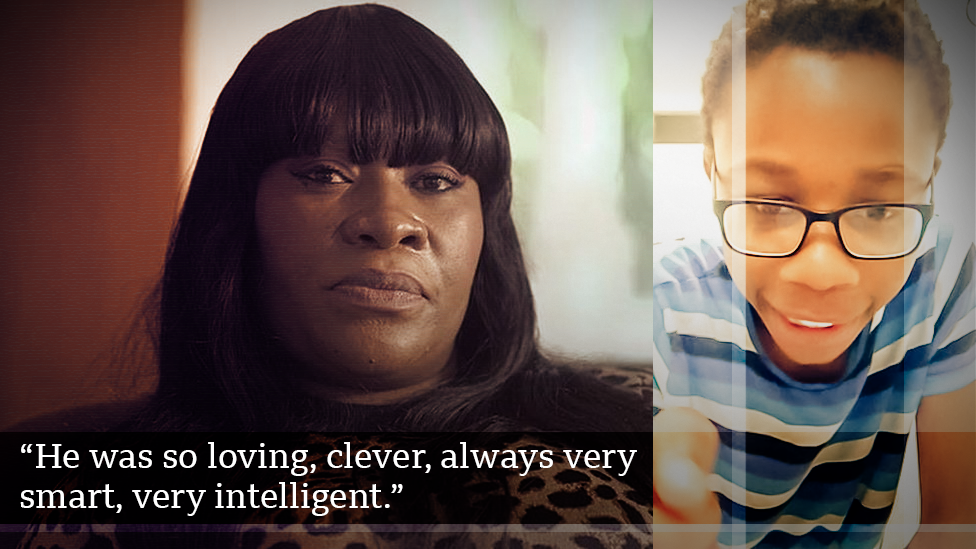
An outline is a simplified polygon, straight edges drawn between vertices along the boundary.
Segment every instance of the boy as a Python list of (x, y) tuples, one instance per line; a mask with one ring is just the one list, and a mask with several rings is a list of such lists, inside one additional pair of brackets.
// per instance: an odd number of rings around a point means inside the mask
[[(680, 249), (656, 264), (654, 321), (656, 406), (663, 410), (655, 419), (655, 524), (723, 523), (717, 539), (721, 546), (772, 547), (878, 547), (890, 516), (911, 424), (917, 420), (922, 498), (922, 523), (976, 524), (976, 369), (974, 365), (973, 250), (971, 240), (932, 220), (933, 187), (950, 106), (948, 69), (927, 19), (913, 2), (752, 2), (726, 25), (714, 46), (703, 81), (704, 165), (714, 187), (714, 206), (725, 242)], [(686, 548), (713, 543), (714, 526), (672, 540)], [(952, 533), (922, 531), (912, 546), (974, 541), (968, 531), (943, 543), (935, 538)], [(670, 529), (657, 528), (658, 545), (667, 547)]]

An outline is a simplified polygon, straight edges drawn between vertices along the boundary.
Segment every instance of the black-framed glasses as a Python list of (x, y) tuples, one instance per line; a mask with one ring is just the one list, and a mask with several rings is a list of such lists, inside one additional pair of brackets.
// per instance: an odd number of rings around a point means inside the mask
[(750, 256), (783, 258), (791, 256), (799, 251), (813, 222), (829, 222), (834, 226), (838, 239), (846, 253), (857, 259), (892, 259), (906, 256), (916, 250), (933, 215), (933, 205), (889, 203), (856, 205), (831, 212), (814, 212), (791, 203), (769, 200), (714, 200), (714, 211), (719, 220), (724, 239), (734, 251)]

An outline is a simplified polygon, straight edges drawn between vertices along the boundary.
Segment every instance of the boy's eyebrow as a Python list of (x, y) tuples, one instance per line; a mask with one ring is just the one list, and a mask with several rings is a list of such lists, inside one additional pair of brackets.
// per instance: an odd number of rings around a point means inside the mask
[(890, 165), (876, 168), (864, 169), (857, 171), (858, 180), (868, 183), (877, 183), (882, 184), (894, 181), (903, 182), (906, 177), (903, 165)]
[(766, 159), (747, 159), (746, 164), (746, 171), (751, 172), (756, 171), (761, 172), (766, 175), (777, 176), (794, 176), (798, 174), (797, 170), (789, 165)]
[[(863, 168), (857, 172), (858, 181), (883, 184), (892, 181), (903, 182), (907, 177), (904, 165), (900, 164), (892, 164), (869, 168)], [(798, 175), (799, 171), (787, 164), (767, 159), (746, 159), (746, 172), (759, 172), (766, 175), (772, 176), (789, 177)]]
[(865, 202), (879, 199), (878, 192), (884, 195), (894, 192), (903, 194), (903, 199), (907, 202), (913, 202), (928, 203), (932, 198), (910, 199), (913, 194), (928, 191), (934, 174), (923, 175), (907, 171), (903, 165), (892, 165), (872, 170), (868, 169), (858, 172), (859, 181), (866, 184), (860, 187), (863, 193), (860, 200)]

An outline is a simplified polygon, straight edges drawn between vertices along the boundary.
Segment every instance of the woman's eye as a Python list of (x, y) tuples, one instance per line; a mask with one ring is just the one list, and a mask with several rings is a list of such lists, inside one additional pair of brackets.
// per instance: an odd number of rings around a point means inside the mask
[(317, 166), (313, 168), (292, 172), (294, 176), (300, 179), (306, 184), (315, 183), (313, 184), (328, 185), (351, 183), (351, 181), (337, 169), (329, 166)]
[(422, 176), (415, 180), (414, 187), (418, 190), (425, 193), (440, 193), (452, 190), (461, 186), (461, 180), (449, 176), (438, 174), (429, 174)]

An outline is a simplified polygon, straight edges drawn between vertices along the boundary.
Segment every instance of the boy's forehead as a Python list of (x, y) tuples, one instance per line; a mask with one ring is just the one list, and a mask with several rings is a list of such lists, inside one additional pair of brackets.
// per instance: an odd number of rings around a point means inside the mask
[[(933, 173), (939, 133), (925, 83), (915, 70), (906, 71), (904, 65), (879, 55), (849, 54), (838, 56), (787, 48), (758, 64), (741, 70), (726, 83), (720, 108), (716, 112), (712, 126), (718, 178), (722, 185), (739, 187), (733, 190), (743, 193), (746, 180), (757, 180), (796, 181), (804, 176), (835, 182), (887, 184), (896, 181), (910, 188), (925, 188)], [(787, 81), (780, 78), (787, 72), (795, 77)]]

